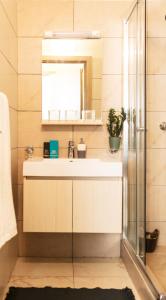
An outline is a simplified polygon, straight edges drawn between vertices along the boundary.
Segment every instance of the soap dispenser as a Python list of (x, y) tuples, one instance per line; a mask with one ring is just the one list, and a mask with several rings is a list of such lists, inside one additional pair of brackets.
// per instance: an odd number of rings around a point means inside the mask
[(81, 137), (80, 142), (77, 146), (77, 152), (78, 158), (86, 158), (86, 145), (83, 140), (83, 137), (82, 139)]

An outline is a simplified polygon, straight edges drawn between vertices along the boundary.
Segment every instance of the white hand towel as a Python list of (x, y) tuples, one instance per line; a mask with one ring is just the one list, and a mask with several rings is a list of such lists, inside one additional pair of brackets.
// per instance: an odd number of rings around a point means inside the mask
[(17, 229), (14, 208), (12, 191), (11, 172), (11, 157), (10, 134), (10, 130), (9, 111), (9, 107), (8, 100), (5, 94), (0, 92), (0, 248), (9, 240), (17, 234)]

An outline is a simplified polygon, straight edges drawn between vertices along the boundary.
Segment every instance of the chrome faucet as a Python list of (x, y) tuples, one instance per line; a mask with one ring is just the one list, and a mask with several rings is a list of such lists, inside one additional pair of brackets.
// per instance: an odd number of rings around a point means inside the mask
[(74, 148), (74, 141), (69, 141), (68, 146), (68, 158), (72, 159), (71, 158), (73, 159), (75, 155), (74, 150), (75, 146)]

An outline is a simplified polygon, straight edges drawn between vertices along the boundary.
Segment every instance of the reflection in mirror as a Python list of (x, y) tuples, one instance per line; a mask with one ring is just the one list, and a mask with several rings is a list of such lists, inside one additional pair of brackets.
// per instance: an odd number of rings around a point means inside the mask
[(101, 85), (102, 63), (102, 40), (100, 39), (95, 40), (91, 39), (85, 40), (68, 40), (44, 39), (42, 46), (42, 120), (78, 120), (87, 114), (83, 113), (87, 110), (93, 110), (92, 116), (97, 119), (101, 118), (100, 108), (101, 102)]
[(43, 99), (48, 99), (43, 104), (43, 119), (56, 120), (73, 120), (81, 118), (81, 112), (86, 109), (91, 109), (91, 57), (49, 57), (47, 58), (43, 58), (42, 65), (42, 93)]

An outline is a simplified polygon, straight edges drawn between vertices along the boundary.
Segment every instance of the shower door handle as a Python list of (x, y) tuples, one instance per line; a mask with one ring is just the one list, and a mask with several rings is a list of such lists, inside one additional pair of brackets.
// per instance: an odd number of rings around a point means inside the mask
[(145, 131), (145, 128), (143, 127), (139, 127), (135, 130), (138, 132), (142, 132)]

